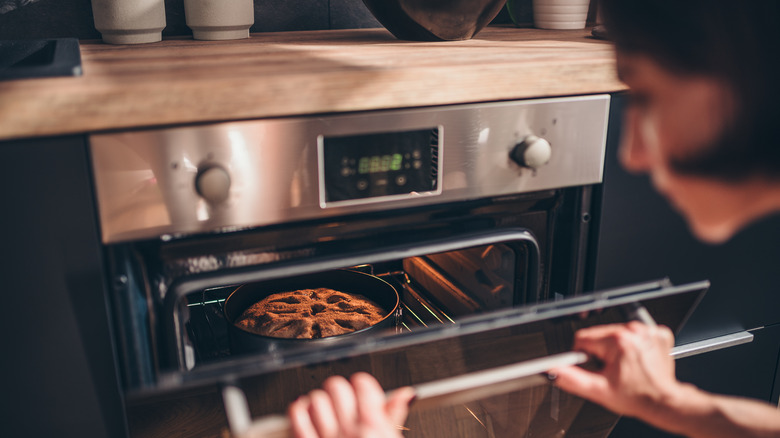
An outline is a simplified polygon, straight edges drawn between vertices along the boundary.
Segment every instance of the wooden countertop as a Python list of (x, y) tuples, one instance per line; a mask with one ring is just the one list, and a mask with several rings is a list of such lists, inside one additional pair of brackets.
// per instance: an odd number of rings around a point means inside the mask
[(450, 42), (412, 42), (399, 40), (383, 29), (365, 29), (252, 34), (250, 39), (227, 41), (195, 41), (191, 39), (168, 39), (158, 43), (135, 45), (110, 45), (95, 41), (81, 41), (83, 76), (79, 77), (0, 81), (0, 140), (190, 123), (489, 101), (609, 92), (625, 89), (615, 76), (612, 45), (590, 37), (590, 30), (557, 31), (490, 26), (470, 40)]

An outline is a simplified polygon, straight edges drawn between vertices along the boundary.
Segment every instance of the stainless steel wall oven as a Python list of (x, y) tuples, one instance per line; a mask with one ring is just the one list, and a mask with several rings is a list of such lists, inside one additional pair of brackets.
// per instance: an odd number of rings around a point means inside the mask
[[(243, 388), (253, 416), (279, 413), (297, 396), (318, 386), (328, 375), (370, 371), (388, 388), (449, 378), (567, 351), (574, 328), (628, 317), (625, 310), (641, 291), (652, 311), (655, 298), (683, 297), (682, 304), (652, 314), (673, 327), (682, 322), (706, 285), (678, 289), (663, 282), (599, 294), (581, 295), (592, 285), (592, 255), (597, 221), (594, 196), (602, 177), (610, 96), (576, 97), (236, 122), (90, 135), (89, 145), (107, 273), (109, 307), (131, 434), (141, 436), (220, 436), (227, 428), (219, 388)], [(385, 281), (397, 292), (401, 302), (387, 311), (389, 324), (345, 335), (299, 342), (242, 342), (224, 302), (239, 288), (273, 289), (341, 270), (361, 272)], [(432, 403), (426, 410), (414, 410), (406, 427), (408, 436), (575, 436), (585, 431), (606, 436), (616, 418), (544, 385), (480, 396), (477, 402)]]

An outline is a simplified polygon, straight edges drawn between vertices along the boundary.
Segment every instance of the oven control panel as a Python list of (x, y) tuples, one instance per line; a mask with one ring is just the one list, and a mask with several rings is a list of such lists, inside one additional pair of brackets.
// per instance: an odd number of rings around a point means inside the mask
[(510, 152), (510, 158), (518, 165), (532, 169), (536, 169), (548, 163), (552, 154), (552, 148), (550, 144), (546, 139), (533, 135), (528, 135), (521, 141), (514, 146)]
[(219, 123), (90, 135), (89, 140), (103, 241), (108, 243), (209, 233), (314, 219), (448, 203), (600, 183), (602, 179), (610, 96), (604, 95), (495, 102)]
[(342, 136), (319, 136), (318, 143), (320, 159), (320, 174), (321, 204), (325, 207), (336, 205), (357, 205), (367, 201), (397, 199), (410, 196), (431, 195), (438, 193), (438, 172), (439, 126), (418, 130), (387, 132)]
[(215, 164), (215, 166), (207, 166), (203, 169), (199, 169), (199, 171), (195, 178), (195, 187), (199, 195), (208, 202), (217, 203), (224, 201), (230, 196), (230, 173), (224, 168)]

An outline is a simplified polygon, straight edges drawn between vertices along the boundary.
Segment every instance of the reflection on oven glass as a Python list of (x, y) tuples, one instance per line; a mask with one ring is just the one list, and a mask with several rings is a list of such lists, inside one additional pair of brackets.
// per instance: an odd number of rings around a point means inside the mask
[(569, 429), (575, 418), (577, 413), (584, 403), (582, 399), (574, 398), (548, 385), (496, 396), (465, 404), (423, 411), (412, 411), (406, 425), (409, 430), (407, 436), (441, 436), (436, 430), (448, 430), (449, 436), (467, 438), (484, 437), (488, 438), (497, 437), (563, 437)]
[(189, 298), (187, 306), (190, 314), (190, 322), (187, 326), (189, 336), (196, 354), (196, 360), (205, 361), (226, 357), (230, 355), (228, 340), (227, 329), (224, 319), (223, 304), (227, 296), (234, 290), (236, 286), (228, 286), (217, 288), (207, 289), (198, 294), (192, 294)]
[[(332, 375), (348, 376), (358, 371), (370, 372), (388, 389), (434, 381), (534, 359), (568, 351), (575, 331), (583, 326), (623, 320), (624, 316), (619, 308), (580, 317), (550, 319), (469, 334), (453, 338), (437, 339), (415, 345), (362, 354), (336, 361), (317, 363), (246, 379), (240, 383), (248, 395), (253, 412), (266, 413), (284, 412), (287, 405), (300, 395), (320, 386), (325, 379)], [(484, 397), (478, 400), (441, 407), (414, 404), (406, 425), (404, 436), (432, 438), (517, 437), (550, 437), (579, 436), (587, 431), (595, 436), (606, 436), (617, 417), (579, 398), (563, 393), (548, 382), (512, 392)]]

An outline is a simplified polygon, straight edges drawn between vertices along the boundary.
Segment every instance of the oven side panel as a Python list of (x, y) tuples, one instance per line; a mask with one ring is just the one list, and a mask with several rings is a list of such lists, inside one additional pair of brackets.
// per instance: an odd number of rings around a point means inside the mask
[(77, 136), (0, 143), (0, 183), (3, 202), (1, 252), (2, 291), (5, 307), (0, 325), (4, 338), (3, 360), (0, 369), (2, 412), (5, 419), (2, 431), (3, 436), (57, 436), (119, 437), (128, 435), (107, 317), (96, 214), (90, 184), (85, 139)]

